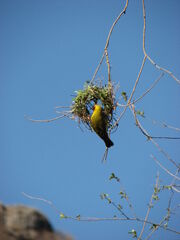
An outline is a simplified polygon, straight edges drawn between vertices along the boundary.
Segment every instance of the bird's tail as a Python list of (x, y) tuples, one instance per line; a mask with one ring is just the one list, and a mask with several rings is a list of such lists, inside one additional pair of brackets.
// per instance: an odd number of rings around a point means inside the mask
[(105, 144), (107, 148), (109, 148), (114, 145), (114, 144), (109, 137), (108, 137), (104, 139)]

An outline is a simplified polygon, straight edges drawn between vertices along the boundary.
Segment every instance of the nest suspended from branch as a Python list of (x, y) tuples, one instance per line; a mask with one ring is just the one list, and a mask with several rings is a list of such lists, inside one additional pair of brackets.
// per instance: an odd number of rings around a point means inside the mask
[(91, 129), (90, 120), (90, 118), (94, 104), (101, 104), (104, 110), (104, 115), (107, 121), (107, 129), (111, 129), (113, 125), (114, 117), (113, 118), (113, 113), (116, 107), (115, 104), (115, 97), (113, 89), (113, 86), (110, 84), (104, 86), (100, 86), (92, 84), (88, 85), (88, 83), (86, 83), (83, 90), (76, 91), (76, 96), (73, 100), (72, 106), (71, 107), (71, 111), (72, 115), (85, 125), (89, 129)]
[[(114, 117), (114, 112), (116, 108), (117, 105), (115, 99), (114, 87), (109, 83), (108, 85), (102, 86), (102, 84), (88, 84), (88, 82), (86, 82), (83, 89), (81, 90), (75, 91), (76, 95), (72, 100), (72, 105), (68, 107), (64, 107), (62, 106), (56, 107), (56, 112), (59, 115), (55, 117), (54, 118), (41, 120), (31, 118), (26, 116), (27, 119), (33, 122), (50, 122), (55, 121), (62, 118), (67, 117), (73, 120), (78, 120), (79, 124), (81, 123), (85, 125), (89, 130), (92, 130), (91, 126), (90, 119), (93, 109), (94, 104), (98, 104), (102, 105), (105, 119), (106, 119), (107, 129), (111, 131), (114, 127), (115, 118)], [(57, 110), (58, 109), (69, 109), (67, 110), (61, 111)]]

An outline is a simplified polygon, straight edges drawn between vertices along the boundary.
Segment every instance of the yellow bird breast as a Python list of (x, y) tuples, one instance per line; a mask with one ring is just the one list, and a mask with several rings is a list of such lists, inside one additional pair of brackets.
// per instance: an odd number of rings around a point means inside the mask
[(97, 134), (105, 143), (106, 147), (110, 147), (113, 146), (113, 142), (110, 139), (107, 133), (107, 126), (106, 122), (104, 118), (104, 114), (101, 106), (96, 104), (95, 103), (93, 114), (92, 112), (91, 121), (91, 125), (93, 129)]

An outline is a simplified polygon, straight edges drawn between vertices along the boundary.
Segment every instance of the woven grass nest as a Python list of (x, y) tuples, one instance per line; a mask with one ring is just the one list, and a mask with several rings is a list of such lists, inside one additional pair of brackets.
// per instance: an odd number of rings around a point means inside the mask
[(113, 91), (113, 86), (110, 84), (104, 86), (100, 86), (86, 83), (83, 89), (75, 92), (76, 96), (73, 98), (73, 102), (71, 107), (71, 111), (72, 115), (76, 118), (78, 118), (79, 122), (81, 122), (87, 127), (91, 130), (90, 119), (90, 118), (94, 104), (100, 104), (103, 108), (104, 115), (106, 119), (107, 123), (107, 130), (112, 128), (113, 124), (113, 113), (115, 109), (115, 97)]

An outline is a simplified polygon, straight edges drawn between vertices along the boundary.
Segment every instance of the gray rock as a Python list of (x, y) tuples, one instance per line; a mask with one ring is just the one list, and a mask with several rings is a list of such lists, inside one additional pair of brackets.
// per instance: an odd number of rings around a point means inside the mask
[(7, 210), (5, 216), (5, 224), (8, 230), (20, 230), (18, 231), (27, 230), (34, 230), (41, 231), (45, 230), (51, 232), (53, 231), (52, 227), (48, 221), (46, 217), (36, 210), (32, 208), (24, 207), (26, 206), (22, 206), (18, 205), (20, 206), (10, 206), (6, 208)]
[(41, 213), (35, 209), (28, 207), (19, 205), (11, 206), (7, 206), (0, 204), (0, 240), (72, 240), (72, 238), (61, 233), (56, 233), (53, 229), (47, 218)]

